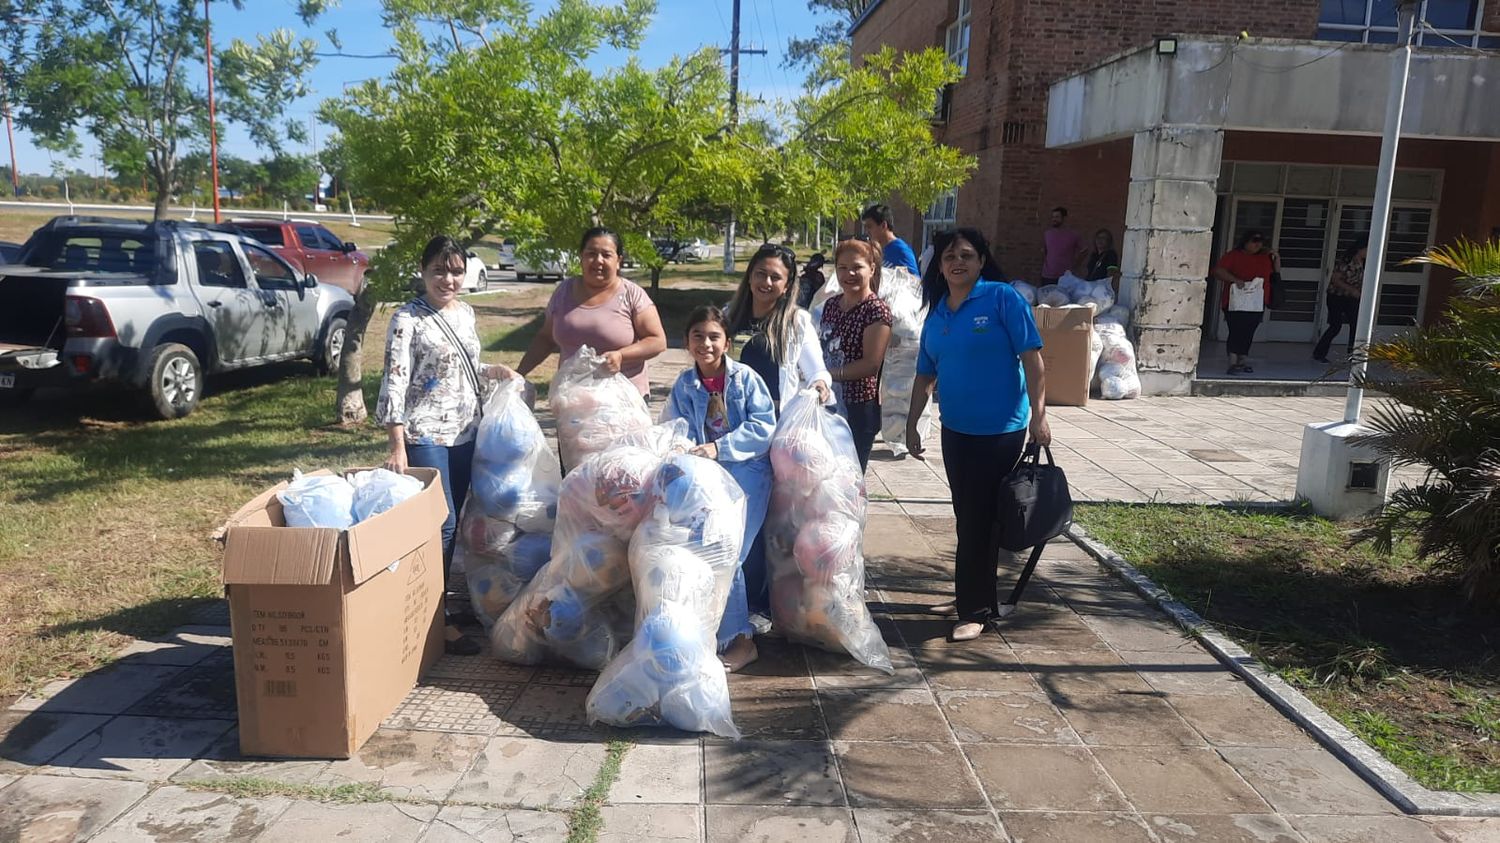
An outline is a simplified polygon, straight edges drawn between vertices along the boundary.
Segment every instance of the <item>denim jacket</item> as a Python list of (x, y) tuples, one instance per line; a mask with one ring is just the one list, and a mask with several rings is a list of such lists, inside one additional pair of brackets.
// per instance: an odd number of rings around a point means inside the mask
[[(776, 422), (776, 418), (769, 391), (760, 376), (749, 367), (726, 356), (725, 404), (728, 417), (729, 432), (717, 440), (718, 460), (722, 463), (738, 463), (767, 458)], [(705, 444), (704, 429), (709, 395), (693, 366), (680, 374), (662, 411), (662, 422), (681, 417), (689, 422), (690, 433), (696, 444)]]

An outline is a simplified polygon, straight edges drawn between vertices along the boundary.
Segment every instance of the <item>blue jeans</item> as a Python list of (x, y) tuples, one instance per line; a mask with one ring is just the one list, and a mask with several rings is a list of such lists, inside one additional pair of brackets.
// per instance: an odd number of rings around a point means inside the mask
[(881, 407), (878, 399), (855, 403), (847, 403), (840, 401), (837, 408), (839, 413), (849, 423), (861, 471), (866, 470), (875, 437), (881, 431)]
[[(752, 636), (755, 630), (749, 619), (751, 605), (760, 601), (747, 593), (747, 571), (751, 580), (764, 584), (768, 578), (762, 543), (758, 542), (768, 510), (772, 479), (772, 470), (768, 458), (761, 458), (743, 462), (722, 464), (740, 486), (745, 495), (746, 515), (746, 527), (742, 543), (740, 560), (716, 637), (718, 648), (721, 652), (739, 636)], [(752, 552), (758, 546), (762, 548), (758, 561)]]
[(406, 444), (405, 449), (409, 466), (438, 469), (449, 514), (442, 525), (443, 563), (444, 587), (446, 592), (451, 567), (459, 513), (469, 490), (475, 441), (453, 446)]

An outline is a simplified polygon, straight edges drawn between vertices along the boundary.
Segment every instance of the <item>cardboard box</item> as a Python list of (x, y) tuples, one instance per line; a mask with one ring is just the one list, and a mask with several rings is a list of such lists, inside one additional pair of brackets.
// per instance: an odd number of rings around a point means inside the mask
[(1042, 355), (1045, 368), (1046, 390), (1046, 403), (1050, 406), (1086, 406), (1093, 373), (1091, 348), (1092, 336), (1093, 308), (1088, 306), (1069, 306), (1065, 307), (1033, 307), (1033, 315), (1043, 342)]
[(411, 498), (346, 530), (286, 527), (277, 493), (289, 484), (278, 484), (244, 506), (225, 526), (223, 576), (230, 607), (241, 752), (250, 756), (348, 758), (402, 701), (443, 650), (441, 526), (448, 510), (436, 469), (412, 468), (408, 473), (424, 481), (424, 489)]

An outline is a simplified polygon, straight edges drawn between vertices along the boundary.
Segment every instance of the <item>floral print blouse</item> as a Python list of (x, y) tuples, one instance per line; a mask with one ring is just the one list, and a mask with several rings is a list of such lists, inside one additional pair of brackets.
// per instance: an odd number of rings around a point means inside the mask
[[(487, 367), (480, 362), (480, 346), (473, 309), (464, 301), (435, 314), (415, 300), (401, 307), (390, 320), (385, 353), (385, 369), (375, 414), (382, 425), (404, 424), (407, 443), (458, 446), (474, 439), (480, 414), (480, 397), (459, 354), (466, 354), (481, 377)], [(455, 349), (436, 319), (444, 319), (464, 347)]]

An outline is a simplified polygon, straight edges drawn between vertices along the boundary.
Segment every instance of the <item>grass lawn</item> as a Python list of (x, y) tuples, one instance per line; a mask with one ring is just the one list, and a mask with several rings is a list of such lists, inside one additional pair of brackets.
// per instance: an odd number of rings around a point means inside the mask
[[(334, 400), (334, 380), (314, 376), (310, 365), (283, 365), (213, 378), (200, 408), (188, 418), (167, 422), (146, 421), (135, 395), (117, 392), (41, 393), (25, 407), (0, 413), (0, 704), (51, 679), (81, 674), (102, 665), (128, 638), (155, 635), (187, 622), (194, 607), (219, 595), (219, 550), (209, 536), (229, 515), (267, 485), (289, 477), (293, 469), (344, 468), (376, 464), (382, 459), (385, 436), (374, 424), (354, 431), (328, 427)], [(547, 283), (471, 297), (488, 360), (515, 364), (541, 321), (541, 310), (555, 285)], [(691, 306), (728, 299), (733, 286), (714, 270), (671, 268), (655, 294), (671, 341), (680, 346), (681, 323)], [(365, 351), (367, 404), (374, 409), (389, 307), (373, 321)], [(532, 376), (543, 383), (555, 370), (555, 357)]]
[(1429, 571), (1406, 545), (1387, 558), (1366, 547), (1351, 548), (1340, 525), (1310, 517), (1193, 507), (1094, 505), (1079, 508), (1078, 521), (1173, 595), (1227, 633), (1425, 786), (1440, 790), (1500, 792), (1500, 613), (1479, 611), (1465, 605), (1455, 578)]

